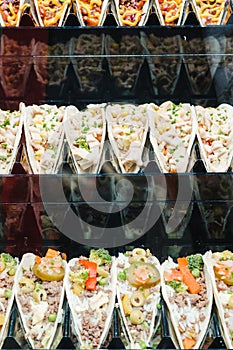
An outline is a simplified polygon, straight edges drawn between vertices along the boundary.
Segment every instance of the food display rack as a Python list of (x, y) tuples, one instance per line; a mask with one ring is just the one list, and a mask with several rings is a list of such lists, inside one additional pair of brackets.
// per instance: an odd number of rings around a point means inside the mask
[[(64, 28), (35, 28), (30, 26), (30, 20), (26, 15), (22, 19), (22, 26), (18, 28), (2, 28), (1, 36), (13, 39), (16, 44), (8, 54), (1, 52), (0, 60), (2, 68), (6, 64), (14, 66), (13, 75), (25, 64), (24, 69), (28, 68), (26, 80), (21, 82), (23, 89), (13, 95), (4, 87), (3, 70), (1, 72), (0, 104), (2, 109), (17, 109), (20, 102), (41, 104), (46, 103), (64, 105), (74, 104), (81, 109), (89, 103), (116, 102), (131, 102), (136, 104), (148, 102), (160, 103), (171, 99), (174, 103), (185, 102), (207, 106), (217, 106), (222, 103), (233, 103), (231, 60), (233, 61), (232, 52), (226, 51), (226, 43), (233, 35), (232, 17), (225, 26), (213, 26), (202, 28), (197, 25), (194, 14), (190, 13), (184, 26), (171, 28), (158, 25), (156, 15), (152, 12), (145, 27), (137, 28), (117, 27), (111, 12), (107, 17), (103, 27), (97, 28), (82, 28), (77, 26), (77, 19), (71, 13)], [(22, 162), (25, 143), (23, 137), (12, 175), (0, 176), (1, 208), (1, 249), (19, 257), (27, 251), (43, 254), (49, 246), (66, 252), (69, 258), (87, 254), (93, 241), (82, 237), (82, 225), (76, 227), (78, 235), (77, 242), (68, 237), (53, 224), (46, 212), (46, 208), (52, 207), (53, 212), (63, 216), (64, 228), (69, 218), (68, 212), (63, 211), (63, 204), (75, 213), (85, 217), (85, 209), (81, 212), (80, 207), (98, 203), (94, 197), (88, 202), (83, 201), (78, 193), (72, 193), (72, 186), (81, 180), (98, 183), (99, 191), (108, 189), (102, 194), (109, 206), (117, 202), (115, 195), (116, 184), (122, 177), (131, 183), (136, 192), (135, 197), (128, 205), (135, 213), (149, 203), (150, 215), (161, 205), (168, 209), (174, 208), (177, 201), (185, 203), (188, 212), (178, 229), (171, 232), (166, 232), (166, 225), (162, 214), (149, 229), (143, 228), (146, 233), (129, 239), (128, 243), (110, 248), (110, 253), (114, 255), (136, 246), (149, 247), (162, 263), (167, 256), (176, 257), (194, 252), (203, 253), (209, 249), (218, 250), (228, 249), (233, 250), (233, 213), (232, 172), (213, 174), (207, 175), (196, 144), (192, 152), (196, 160), (195, 165), (191, 172), (186, 174), (160, 174), (153, 157), (147, 166), (146, 173), (123, 175), (115, 174), (107, 158), (103, 164), (100, 174), (84, 176), (73, 174), (70, 165), (64, 160), (60, 173), (56, 175), (41, 176), (27, 174)], [(78, 38), (84, 34), (90, 36), (110, 36), (120, 43), (126, 36), (130, 38), (155, 35), (163, 42), (167, 38), (179, 37), (181, 48), (179, 54), (172, 51), (147, 53), (143, 49), (133, 46), (132, 51), (125, 54), (119, 51), (113, 54), (103, 52), (96, 54), (94, 45), (87, 53), (77, 54), (60, 52), (39, 54), (35, 52), (28, 54), (18, 53), (18, 48), (40, 40), (49, 46), (66, 42), (70, 48), (71, 38)], [(163, 61), (178, 63), (178, 77), (173, 77), (176, 86), (169, 92), (160, 91), (156, 82), (152, 80), (150, 58), (157, 58), (162, 67)], [(129, 64), (139, 59), (141, 63), (130, 86), (120, 88), (111, 70), (111, 58), (123, 59), (121, 66), (126, 73), (130, 68)], [(46, 83), (39, 83), (35, 66), (42, 60), (47, 68), (51, 58), (56, 62), (55, 66), (61, 68), (62, 74), (58, 84), (49, 84), (49, 75)], [(78, 62), (86, 62), (85, 72), (89, 70), (90, 59), (97, 59), (101, 62), (100, 76), (90, 82), (86, 90), (82, 88), (77, 71)], [(17, 336), (19, 316), (15, 305), (11, 317), (3, 348), (8, 349), (25, 348), (26, 344), (19, 341)], [(161, 316), (158, 340), (155, 348), (173, 349), (174, 345), (170, 336), (165, 304), (161, 302)], [(204, 348), (225, 348), (214, 306), (209, 330)], [(107, 348), (112, 349), (124, 349), (118, 310), (116, 305), (114, 312)], [(64, 307), (65, 311), (62, 334), (58, 349), (75, 349), (75, 343), (71, 335), (69, 308), (65, 300)], [(119, 226), (119, 242), (125, 242), (124, 219), (120, 212), (113, 214), (109, 213), (104, 227), (104, 235), (108, 235), (108, 228)], [(201, 70), (205, 66), (202, 84), (210, 88), (198, 92), (192, 83), (188, 69), (189, 64)], [(185, 53), (183, 44), (195, 39), (201, 43), (210, 37), (215, 38), (216, 47), (205, 44), (196, 50)], [(56, 184), (62, 177), (66, 203), (53, 201), (53, 195), (56, 191)], [(177, 199), (180, 184), (192, 184), (193, 189), (191, 198)], [(45, 179), (51, 195), (51, 200), (47, 203), (42, 199), (40, 191), (40, 179)], [(156, 191), (147, 199), (151, 188), (160, 184), (161, 176), (166, 182), (167, 186), (165, 195)], [(117, 205), (124, 206), (121, 200)], [(96, 219), (93, 211), (92, 219)]]

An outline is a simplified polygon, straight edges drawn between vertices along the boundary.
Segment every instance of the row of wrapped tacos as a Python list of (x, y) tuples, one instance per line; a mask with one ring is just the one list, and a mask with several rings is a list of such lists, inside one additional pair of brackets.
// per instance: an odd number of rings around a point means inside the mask
[(153, 338), (160, 319), (161, 301), (162, 297), (167, 305), (170, 333), (176, 348), (187, 349), (197, 349), (202, 347), (209, 327), (212, 312), (213, 296), (215, 301), (222, 333), (227, 348), (232, 348), (233, 318), (232, 286), (233, 258), (233, 253), (229, 251), (217, 252), (207, 251), (204, 255), (196, 254), (180, 257), (175, 261), (170, 257), (162, 263), (148, 249), (138, 248), (123, 253), (119, 253), (118, 257), (111, 256), (106, 249), (91, 249), (88, 257), (82, 256), (66, 261), (66, 255), (50, 248), (44, 257), (37, 256), (31, 253), (24, 254), (20, 262), (7, 253), (0, 254), (2, 291), (1, 295), (1, 312), (0, 316), (1, 326), (0, 340), (2, 344), (13, 301), (15, 297), (25, 337), (32, 348), (54, 348), (57, 333), (64, 316), (63, 304), (65, 292), (71, 310), (72, 330), (77, 340), (77, 347), (82, 348), (100, 348), (105, 344), (112, 320), (113, 311), (115, 306), (119, 309), (124, 338), (127, 347), (133, 349), (144, 349), (153, 345)]
[(155, 1), (145, 0), (141, 1), (137, 0), (128, 2), (124, 0), (116, 0), (110, 4), (109, 0), (54, 0), (50, 1), (42, 0), (18, 0), (10, 1), (4, 0), (0, 5), (0, 24), (3, 26), (19, 26), (21, 17), (26, 9), (30, 7), (30, 13), (34, 22), (38, 26), (62, 26), (65, 22), (73, 6), (73, 10), (82, 26), (101, 26), (104, 22), (110, 6), (118, 25), (125, 26), (140, 26), (146, 23), (152, 7), (154, 8), (161, 25), (181, 25), (185, 22), (190, 6), (195, 13), (202, 27), (203, 26), (213, 24), (225, 24), (230, 15), (230, 9), (229, 2), (224, 0), (213, 1), (191, 0), (153, 0)]
[(64, 144), (66, 140), (68, 147), (68, 158), (73, 165), (75, 172), (80, 173), (94, 174), (99, 172), (104, 152), (108, 150), (109, 158), (117, 172), (128, 173), (136, 173), (143, 169), (149, 161), (146, 143), (148, 133), (156, 161), (162, 173), (180, 173), (190, 171), (194, 165), (195, 161), (192, 150), (197, 136), (201, 157), (208, 172), (227, 172), (231, 165), (233, 150), (233, 132), (231, 127), (233, 116), (233, 107), (224, 103), (217, 108), (209, 107), (193, 106), (187, 103), (175, 104), (168, 100), (159, 106), (152, 103), (139, 105), (129, 104), (91, 104), (81, 111), (74, 106), (38, 105), (27, 106), (22, 102), (18, 111), (0, 111), (0, 168), (2, 174), (10, 173), (14, 164), (24, 127), (25, 139), (25, 153), (29, 166), (28, 172), (39, 174), (52, 174), (58, 172), (63, 161), (64, 155)]

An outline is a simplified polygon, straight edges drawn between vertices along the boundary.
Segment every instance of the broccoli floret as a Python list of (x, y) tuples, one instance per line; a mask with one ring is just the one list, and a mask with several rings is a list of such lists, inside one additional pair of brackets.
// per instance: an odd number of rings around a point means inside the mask
[(170, 286), (178, 293), (183, 293), (187, 291), (188, 287), (183, 283), (179, 281), (174, 280), (166, 282), (166, 284)]
[(90, 252), (89, 260), (92, 261), (96, 262), (99, 266), (104, 264), (106, 263), (110, 263), (112, 260), (112, 258), (107, 250), (103, 248), (100, 248), (96, 250), (92, 249)]
[(190, 270), (194, 277), (196, 278), (200, 276), (200, 272), (203, 268), (204, 262), (203, 264), (203, 260), (201, 254), (195, 254), (193, 255), (187, 256), (188, 264)]

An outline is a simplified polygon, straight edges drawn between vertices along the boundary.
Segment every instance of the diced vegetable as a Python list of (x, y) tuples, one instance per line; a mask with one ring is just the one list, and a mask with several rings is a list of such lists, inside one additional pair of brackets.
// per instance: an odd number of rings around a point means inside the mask
[(198, 294), (200, 291), (200, 286), (192, 274), (188, 266), (188, 261), (186, 257), (182, 257), (184, 258), (179, 258), (177, 259), (178, 265), (183, 277), (183, 281), (187, 286), (191, 294)]
[(92, 261), (96, 262), (98, 265), (102, 265), (106, 263), (110, 263), (112, 260), (112, 258), (107, 250), (103, 248), (100, 248), (96, 250), (92, 249), (90, 252), (89, 260)]
[(201, 270), (203, 270), (203, 267), (204, 263), (201, 254), (193, 254), (195, 255), (190, 255), (186, 257), (188, 261), (188, 266), (194, 277), (199, 277), (200, 275)]
[(55, 312), (53, 313), (48, 316), (48, 320), (51, 322), (55, 322), (57, 317), (57, 313)]
[(183, 343), (184, 349), (191, 349), (195, 346), (196, 342), (194, 339), (186, 337), (185, 339), (184, 337)]

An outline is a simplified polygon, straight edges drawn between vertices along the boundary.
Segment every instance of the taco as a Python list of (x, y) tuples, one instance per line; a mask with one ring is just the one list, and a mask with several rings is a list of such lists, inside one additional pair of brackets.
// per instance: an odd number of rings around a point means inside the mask
[(4, 27), (7, 26), (19, 26), (22, 14), (27, 7), (30, 7), (30, 4), (25, 2), (25, 0), (15, 0), (11, 1), (7, 0), (2, 0), (0, 3), (0, 25)]
[(75, 334), (78, 339), (80, 348), (100, 348), (106, 339), (110, 326), (115, 302), (116, 282), (115, 259), (111, 257), (106, 249), (101, 248), (96, 250), (92, 249), (88, 258), (81, 256), (78, 258), (74, 258), (69, 261), (65, 279), (66, 293), (72, 316)]
[(49, 1), (43, 0), (32, 0), (32, 5), (31, 9), (33, 18), (37, 25), (40, 26), (44, 27), (51, 26), (60, 26), (64, 25), (71, 8), (71, 0), (53, 0)]
[(24, 120), (25, 135), (28, 158), (33, 173), (38, 174), (48, 174), (55, 173), (58, 171), (61, 161), (61, 156), (64, 138), (63, 120), (65, 107), (58, 107), (55, 105), (49, 105), (45, 104), (41, 105), (22, 106), (22, 112)]
[(209, 107), (205, 108), (201, 106), (195, 106), (195, 110), (198, 124), (198, 129), (197, 136), (199, 144), (200, 152), (203, 161), (206, 168), (207, 172), (224, 172), (228, 171), (229, 167), (231, 166), (233, 153), (233, 132), (232, 128), (233, 120), (233, 107), (227, 104), (220, 104), (217, 108)]
[(65, 134), (70, 150), (75, 170), (79, 173), (97, 173), (101, 159), (106, 133), (106, 124), (104, 116), (104, 108), (105, 104), (90, 104), (84, 111), (80, 111), (74, 106), (69, 106), (66, 108), (64, 124)]
[(210, 274), (213, 287), (214, 297), (217, 308), (220, 323), (223, 337), (227, 348), (232, 350), (233, 344), (233, 280), (233, 254), (230, 250), (226, 250), (221, 252), (214, 252), (210, 251), (206, 252), (204, 258)]
[(7, 174), (11, 173), (17, 154), (22, 133), (22, 120), (20, 110), (11, 112), (8, 110), (0, 110), (0, 174)]
[(15, 277), (16, 272), (18, 267), (18, 258), (13, 258), (10, 254), (6, 253), (1, 253), (0, 256), (0, 347), (3, 344), (5, 331), (7, 330), (7, 326), (9, 322), (12, 308), (14, 299)]
[(121, 26), (141, 26), (145, 24), (148, 18), (151, 5), (150, 1), (148, 0), (141, 0), (143, 1), (135, 0), (128, 1), (124, 0), (115, 0), (112, 4), (112, 11), (115, 17), (117, 23)]
[(81, 26), (102, 26), (107, 14), (108, 8), (108, 0), (78, 0), (74, 1), (74, 8)]
[(20, 316), (27, 340), (32, 348), (43, 348), (47, 349), (51, 348), (53, 343), (58, 324), (62, 322), (62, 316), (63, 312), (62, 308), (64, 296), (64, 285), (63, 281), (66, 267), (66, 256), (52, 249), (48, 249), (46, 255), (42, 258), (31, 253), (24, 254), (15, 277), (16, 284), (15, 291), (16, 300)]
[(160, 264), (156, 257), (152, 255), (149, 249), (136, 248), (131, 251), (126, 251), (125, 255), (120, 252), (116, 262), (117, 266), (117, 297), (122, 318), (126, 332), (130, 342), (129, 346), (133, 349), (140, 348), (146, 349), (150, 346), (150, 342), (155, 331), (155, 320), (158, 315), (158, 311), (160, 299)]
[(226, 24), (226, 23), (230, 16), (231, 11), (230, 10), (230, 2), (223, 0), (191, 0), (191, 5), (196, 15), (199, 22), (202, 27), (209, 25), (217, 25)]
[(187, 103), (177, 105), (168, 100), (159, 106), (152, 104), (151, 103), (148, 109), (150, 128), (150, 140), (154, 150), (155, 156), (157, 158), (158, 164), (162, 172), (169, 173), (186, 172), (194, 164), (190, 164), (190, 158), (196, 134), (197, 125), (193, 108)]
[(142, 160), (142, 156), (147, 135), (148, 129), (147, 108), (147, 104), (138, 106), (131, 104), (113, 104), (106, 107), (106, 115), (108, 127), (108, 134), (111, 145), (119, 164), (122, 173), (137, 173), (143, 164)]
[(207, 331), (211, 315), (213, 295), (212, 290), (211, 280), (201, 254), (194, 254), (184, 257), (178, 258), (176, 264), (170, 257), (162, 264), (161, 269), (162, 291), (163, 297), (167, 305), (171, 322), (173, 326), (176, 338), (173, 342), (178, 344), (178, 348), (185, 349), (200, 349)]
[(161, 25), (172, 26), (181, 25), (184, 14), (184, 10), (186, 2), (185, 0), (155, 0), (156, 11), (158, 15), (158, 19), (159, 19)]

